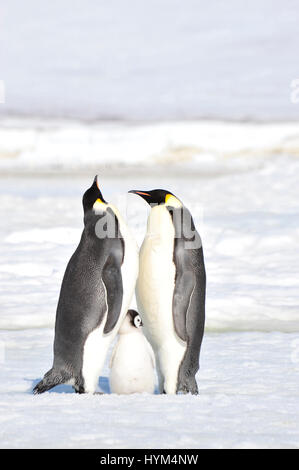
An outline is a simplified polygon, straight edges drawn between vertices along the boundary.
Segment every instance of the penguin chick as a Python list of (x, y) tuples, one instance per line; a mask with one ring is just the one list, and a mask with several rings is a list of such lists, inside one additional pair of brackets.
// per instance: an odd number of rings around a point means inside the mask
[(113, 350), (110, 362), (110, 389), (112, 393), (121, 394), (144, 393), (142, 392), (154, 393), (155, 385), (155, 362), (153, 350), (142, 332), (142, 323), (141, 318), (135, 310), (128, 310), (126, 317), (122, 323), (118, 333), (118, 339)]

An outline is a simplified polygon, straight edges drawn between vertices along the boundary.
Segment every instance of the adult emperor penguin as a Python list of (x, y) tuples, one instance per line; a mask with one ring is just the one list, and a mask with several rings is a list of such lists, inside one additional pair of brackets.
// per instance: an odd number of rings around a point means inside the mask
[(138, 248), (118, 210), (112, 205), (105, 201), (100, 190), (97, 175), (91, 187), (83, 194), (84, 228), (79, 245), (72, 256), (67, 266), (62, 283), (56, 314), (54, 346), (54, 359), (52, 368), (46, 373), (44, 377), (34, 388), (33, 393), (42, 393), (59, 384), (66, 383), (71, 384), (78, 393), (95, 393), (100, 372), (104, 362), (109, 345), (115, 336), (127, 312), (134, 291), (138, 270)]
[(144, 331), (155, 352), (160, 393), (187, 393), (198, 394), (198, 389), (195, 376), (199, 368), (199, 356), (204, 331), (206, 278), (203, 251), (200, 237), (195, 228), (191, 214), (181, 201), (170, 192), (162, 189), (156, 189), (149, 191), (142, 191), (136, 190), (128, 191), (142, 197), (151, 207), (147, 225), (147, 232), (140, 250), (139, 261), (139, 274), (136, 286), (136, 296), (137, 304), (144, 326)]
[(139, 313), (132, 309), (128, 312), (119, 330), (118, 339), (113, 350), (110, 362), (110, 375), (109, 379), (111, 392), (117, 394), (148, 393), (154, 393), (155, 387), (155, 360), (153, 351), (142, 331), (142, 322)]

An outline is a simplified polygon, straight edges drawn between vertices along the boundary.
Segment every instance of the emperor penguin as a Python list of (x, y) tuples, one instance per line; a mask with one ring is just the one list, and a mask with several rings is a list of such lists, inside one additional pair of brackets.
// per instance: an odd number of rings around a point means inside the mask
[(199, 367), (199, 359), (202, 340), (204, 332), (205, 314), (206, 276), (201, 238), (195, 228), (193, 219), (189, 211), (177, 197), (169, 191), (161, 189), (147, 191), (132, 190), (128, 192), (141, 196), (151, 207), (147, 224), (147, 231), (140, 250), (139, 259), (139, 273), (136, 286), (136, 296), (137, 306), (143, 322), (145, 334), (152, 346), (155, 354), (160, 393), (174, 394), (179, 393), (198, 394), (198, 388), (195, 377)]
[(61, 287), (56, 314), (54, 345), (54, 355), (53, 366), (33, 389), (34, 394), (40, 394), (59, 384), (71, 384), (77, 393), (96, 393), (99, 376), (109, 347), (117, 332), (127, 312), (135, 287), (138, 271), (138, 247), (122, 217), (114, 206), (105, 201), (99, 186), (98, 177), (96, 176), (91, 187), (83, 194), (84, 228), (79, 245), (70, 259), (66, 268)]
[(142, 332), (142, 322), (139, 313), (132, 309), (128, 312), (118, 332), (118, 339), (112, 353), (110, 363), (110, 375), (109, 379), (111, 392), (118, 394), (147, 393), (154, 394), (155, 386), (155, 360), (153, 351), (149, 343)]

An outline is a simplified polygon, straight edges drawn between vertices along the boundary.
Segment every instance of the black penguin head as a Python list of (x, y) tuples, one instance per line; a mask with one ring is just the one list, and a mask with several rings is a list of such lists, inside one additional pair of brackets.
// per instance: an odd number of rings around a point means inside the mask
[(175, 204), (176, 205), (182, 205), (180, 201), (174, 195), (174, 194), (169, 191), (162, 189), (155, 189), (153, 190), (148, 191), (138, 190), (130, 190), (129, 193), (131, 193), (136, 194), (140, 196), (151, 206), (163, 204), (171, 205)]
[(130, 320), (131, 325), (137, 328), (139, 328), (143, 326), (141, 318), (138, 312), (132, 309), (131, 309), (129, 310), (128, 310), (127, 314)]
[(107, 204), (107, 203), (104, 199), (102, 194), (99, 188), (98, 179), (98, 175), (96, 175), (91, 186), (84, 194), (82, 199), (84, 212), (85, 213), (93, 208), (93, 207), (96, 201), (100, 204)]

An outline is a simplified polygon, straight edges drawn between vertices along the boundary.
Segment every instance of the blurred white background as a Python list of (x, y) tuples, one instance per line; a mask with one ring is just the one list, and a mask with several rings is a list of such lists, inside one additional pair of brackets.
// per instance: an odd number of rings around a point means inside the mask
[(212, 0), (125, 0), (54, 0), (47, 2), (35, 0), (1, 2), (0, 57), (0, 78), (6, 82), (6, 105), (0, 107), (1, 115), (35, 115), (109, 120), (198, 119), (277, 120), (298, 119), (299, 111), (290, 101), (291, 81), (299, 77), (298, 60), (299, 31), (298, 26), (298, 2), (294, 0), (253, 0), (249, 2)]

